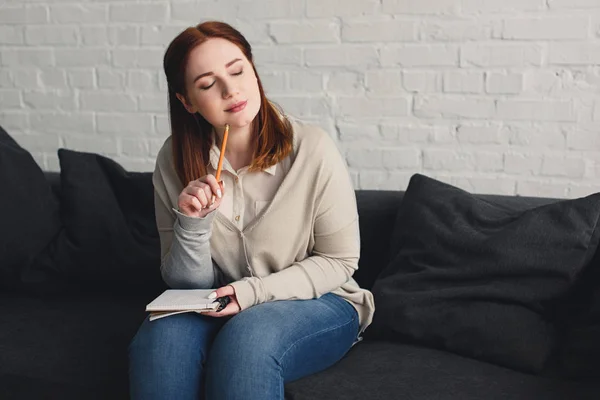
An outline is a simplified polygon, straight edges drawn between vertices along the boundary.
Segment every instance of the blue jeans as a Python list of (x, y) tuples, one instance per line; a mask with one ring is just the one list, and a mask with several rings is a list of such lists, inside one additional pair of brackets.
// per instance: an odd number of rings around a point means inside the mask
[(129, 347), (130, 394), (132, 399), (190, 399), (225, 400), (284, 399), (284, 384), (328, 368), (342, 358), (357, 340), (359, 325), (357, 312), (351, 304), (336, 295), (329, 293), (317, 299), (278, 301), (253, 306), (230, 318), (215, 318), (192, 313), (177, 314), (150, 322), (146, 317)]

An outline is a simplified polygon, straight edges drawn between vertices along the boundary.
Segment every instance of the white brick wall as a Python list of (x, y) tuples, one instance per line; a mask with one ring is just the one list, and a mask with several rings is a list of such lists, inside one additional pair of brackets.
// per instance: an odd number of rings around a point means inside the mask
[(357, 189), (404, 189), (411, 175), (418, 171), (474, 192), (562, 197), (584, 196), (600, 189), (600, 0), (132, 0), (0, 0), (0, 123), (48, 170), (58, 170), (56, 149), (64, 147), (107, 154), (131, 170), (151, 171), (157, 153), (168, 132), (166, 87), (161, 64), (166, 45), (180, 30), (206, 19), (221, 19), (238, 27), (251, 42), (267, 94), (291, 113), (325, 127), (335, 138), (348, 163)]

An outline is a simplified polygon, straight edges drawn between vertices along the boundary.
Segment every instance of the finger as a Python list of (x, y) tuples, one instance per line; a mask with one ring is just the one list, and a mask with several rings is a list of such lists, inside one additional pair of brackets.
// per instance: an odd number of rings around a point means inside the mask
[(196, 211), (200, 211), (202, 209), (202, 205), (198, 199), (197, 197), (190, 195), (186, 194), (185, 197), (185, 201), (191, 205)]
[(218, 312), (210, 312), (202, 313), (205, 315), (213, 317), (224, 317), (232, 315), (239, 313), (239, 307), (236, 303), (232, 302), (227, 305), (224, 309)]
[(202, 206), (202, 208), (204, 208), (208, 206), (208, 198), (206, 194), (202, 188), (195, 186), (191, 186), (186, 189), (187, 193), (197, 198)]
[(213, 193), (219, 198), (223, 197), (222, 196), (222, 192), (221, 187), (216, 180), (216, 179), (213, 174), (208, 174), (210, 175), (205, 176), (205, 182), (210, 186), (212, 193)]
[(209, 295), (209, 298), (215, 298), (227, 296), (231, 296), (235, 295), (235, 290), (232, 285), (228, 285), (217, 289)]

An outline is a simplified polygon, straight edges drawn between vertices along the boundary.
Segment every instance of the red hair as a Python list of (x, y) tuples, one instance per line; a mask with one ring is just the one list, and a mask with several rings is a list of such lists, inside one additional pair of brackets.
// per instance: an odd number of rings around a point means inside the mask
[(281, 118), (280, 114), (266, 97), (252, 58), (251, 46), (241, 33), (226, 23), (215, 21), (209, 21), (186, 29), (173, 39), (169, 45), (164, 56), (163, 65), (168, 85), (168, 94), (173, 156), (176, 171), (181, 182), (186, 185), (191, 181), (207, 174), (207, 166), (209, 162), (209, 150), (213, 144), (211, 124), (198, 113), (190, 114), (176, 96), (178, 92), (187, 99), (187, 93), (185, 85), (185, 71), (190, 52), (210, 38), (220, 38), (225, 39), (238, 46), (252, 66), (257, 78), (261, 102), (260, 109), (252, 124), (251, 133), (252, 139), (257, 144), (250, 170), (261, 170), (276, 164), (287, 156), (292, 149), (292, 127), (286, 118)]

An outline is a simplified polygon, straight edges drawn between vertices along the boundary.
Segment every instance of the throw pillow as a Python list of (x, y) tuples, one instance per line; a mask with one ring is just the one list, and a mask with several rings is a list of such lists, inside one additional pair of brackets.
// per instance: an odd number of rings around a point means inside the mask
[(21, 286), (20, 274), (34, 263), (37, 255), (50, 243), (60, 230), (60, 224), (58, 204), (42, 171), (29, 152), (22, 148), (4, 129), (0, 127), (0, 204), (0, 287), (5, 289), (9, 288), (14, 289)]
[(409, 341), (438, 348), (523, 371), (534, 372), (541, 370), (555, 343), (556, 330), (553, 322), (557, 304), (567, 293), (582, 270), (594, 255), (599, 239), (600, 193), (579, 199), (560, 201), (528, 209), (517, 201), (500, 202), (474, 195), (452, 186), (421, 175), (414, 175), (399, 208), (391, 246), (396, 252), (389, 264), (379, 276), (373, 288), (377, 308), (371, 330), (373, 336), (388, 339)]
[(60, 149), (58, 153), (61, 167), (61, 215), (66, 232), (57, 248), (57, 261), (71, 278), (90, 287), (121, 289), (144, 288), (154, 290), (164, 287), (160, 273), (160, 244), (155, 222), (151, 173), (129, 172), (113, 160), (97, 154)]

